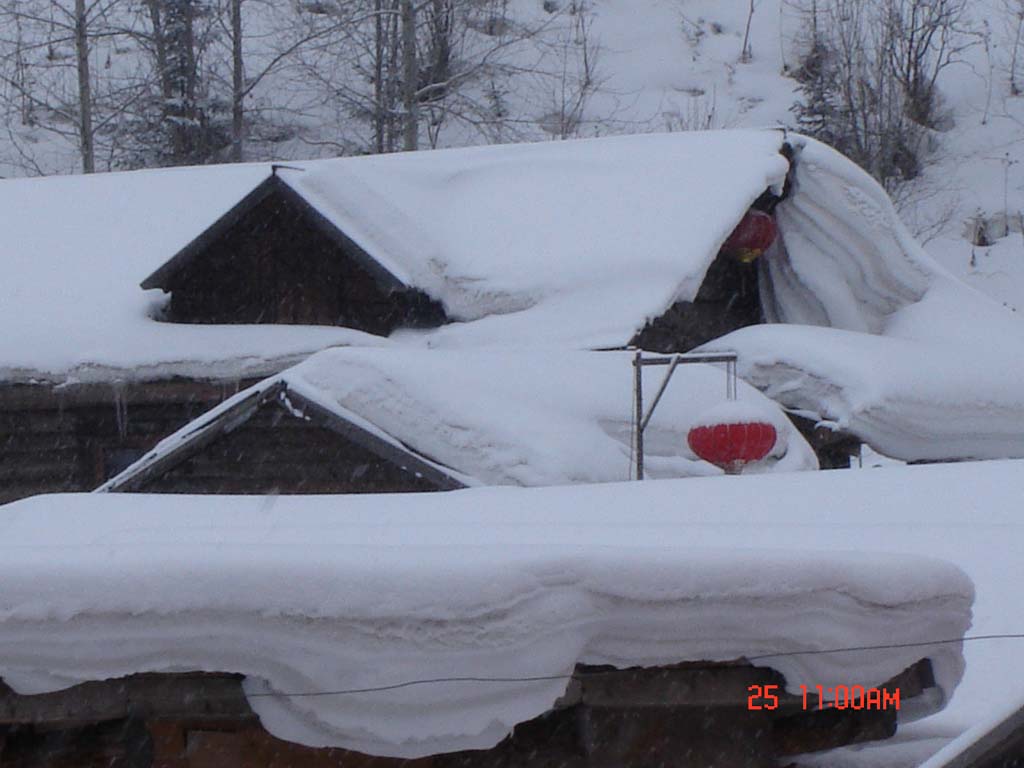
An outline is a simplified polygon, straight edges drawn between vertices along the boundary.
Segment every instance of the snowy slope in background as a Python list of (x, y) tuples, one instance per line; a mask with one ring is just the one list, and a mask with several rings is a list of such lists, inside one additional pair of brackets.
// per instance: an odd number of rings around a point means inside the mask
[[(569, 674), (577, 662), (628, 667), (884, 643), (923, 644), (870, 653), (801, 654), (764, 660), (786, 676), (788, 685), (878, 685), (923, 657), (933, 660), (939, 695), (902, 708), (909, 719), (941, 706), (960, 680), (963, 664), (959, 643), (928, 644), (934, 638), (958, 638), (969, 626), (973, 584), (955, 567), (930, 557), (834, 551), (838, 536), (799, 551), (789, 494), (805, 486), (764, 477), (722, 482), (712, 478), (568, 489), (484, 489), (434, 494), (257, 498), (107, 495), (50, 495), (17, 502), (1, 509), (0, 677), (22, 694), (61, 689), (80, 681), (144, 671), (217, 670), (243, 673), (247, 694), (363, 688), (445, 676), (523, 677)], [(517, 723), (545, 712), (566, 689), (565, 679), (515, 683), (440, 683), (351, 696), (249, 698), (264, 727), (277, 736), (313, 745), (339, 745), (374, 754), (409, 756), (494, 745)], [(819, 490), (841, 487), (846, 479), (885, 480), (884, 473), (815, 473)], [(755, 503), (774, 524), (750, 526), (747, 537), (730, 525)], [(851, 503), (830, 510), (833, 525), (860, 513)], [(800, 530), (825, 533), (818, 508)]]

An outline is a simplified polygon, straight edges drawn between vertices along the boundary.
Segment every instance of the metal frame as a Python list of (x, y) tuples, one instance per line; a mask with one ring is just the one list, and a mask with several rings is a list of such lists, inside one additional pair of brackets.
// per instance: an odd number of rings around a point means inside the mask
[[(677, 366), (681, 364), (698, 363), (726, 363), (726, 396), (728, 400), (735, 400), (737, 396), (737, 352), (731, 351), (696, 353), (681, 353), (668, 356), (644, 357), (642, 350), (636, 350), (632, 363), (634, 367), (634, 399), (636, 479), (644, 480), (644, 432)], [(643, 407), (643, 380), (642, 371), (644, 366), (668, 366), (668, 370), (655, 395), (649, 409), (645, 413)]]

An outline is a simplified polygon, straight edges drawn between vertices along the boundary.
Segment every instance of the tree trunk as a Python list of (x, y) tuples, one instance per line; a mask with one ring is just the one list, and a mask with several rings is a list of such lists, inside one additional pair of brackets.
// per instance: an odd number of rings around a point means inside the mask
[(77, 63), (80, 148), (84, 173), (93, 173), (95, 169), (95, 158), (92, 113), (92, 102), (89, 57), (89, 41), (85, 0), (75, 0), (75, 38)]
[(418, 149), (418, 137), (419, 123), (417, 91), (418, 87), (418, 67), (416, 49), (416, 18), (413, 0), (402, 0), (401, 7), (403, 75), (402, 89), (404, 118), (404, 131), (403, 150), (414, 151)]
[(170, 97), (165, 105), (165, 121), (170, 132), (171, 144), (171, 165), (193, 164), (200, 162), (203, 151), (200, 142), (199, 114), (196, 99), (196, 82), (197, 78), (193, 31), (194, 0), (166, 0), (164, 19), (164, 32), (166, 36), (166, 62), (168, 70), (167, 81), (170, 87)]
[(232, 137), (231, 158), (232, 162), (241, 162), (243, 158), (244, 110), (244, 71), (242, 25), (242, 0), (231, 0), (232, 60)]
[(385, 20), (383, 16), (383, 0), (375, 0), (374, 5), (375, 18), (374, 23), (375, 38), (374, 43), (374, 109), (373, 121), (374, 147), (377, 154), (385, 152), (385, 87), (384, 78), (386, 50), (385, 45)]

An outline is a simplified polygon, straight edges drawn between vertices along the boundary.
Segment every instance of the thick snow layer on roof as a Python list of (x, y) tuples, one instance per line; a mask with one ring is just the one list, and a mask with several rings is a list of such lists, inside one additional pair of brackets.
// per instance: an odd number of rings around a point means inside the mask
[(906, 460), (1024, 457), (1024, 395), (1017, 384), (1024, 378), (1024, 320), (956, 279), (928, 257), (906, 232), (885, 193), (859, 169), (825, 146), (809, 141), (798, 151), (792, 195), (776, 209), (782, 241), (764, 258), (766, 311), (778, 324), (740, 329), (706, 346), (737, 350), (741, 375), (781, 404), (817, 417), (859, 436), (883, 454)]
[[(120, 483), (198, 435), (235, 404), (283, 380), (290, 390), (403, 449), (411, 449), (468, 485), (549, 485), (626, 480), (632, 473), (633, 354), (624, 352), (493, 350), (428, 350), (392, 347), (377, 349), (340, 348), (327, 350), (234, 396), (162, 441), (159, 445), (101, 488)], [(746, 467), (745, 472), (809, 470), (819, 467), (814, 452), (777, 405), (745, 382), (738, 381), (738, 401), (726, 401), (726, 372), (709, 364), (689, 364), (678, 367), (645, 432), (645, 472), (651, 478), (717, 474), (722, 470), (698, 458), (687, 445), (687, 431), (728, 403), (728, 415), (774, 424), (779, 437), (766, 459)], [(643, 385), (648, 409), (667, 369), (647, 368)]]
[(693, 299), (712, 259), (752, 202), (770, 186), (780, 191), (789, 165), (779, 151), (784, 140), (781, 131), (716, 131), (673, 134), (658, 134), (353, 158), (322, 162), (304, 172), (282, 171), (282, 177), (331, 221), (401, 279), (442, 301), (451, 317), (477, 323), (450, 325), (430, 335), (433, 343), (520, 342), (567, 344), (578, 347), (620, 346), (678, 299)]
[(972, 346), (865, 334), (827, 328), (775, 325), (746, 328), (728, 335), (721, 342), (738, 351), (740, 373), (743, 378), (786, 407), (809, 414), (858, 436), (884, 455), (905, 460), (1024, 457), (1024, 395), (1019, 384), (1024, 378), (1024, 337), (1015, 346), (997, 345), (981, 340)]
[(197, 236), (269, 174), (265, 164), (176, 169), (0, 181), (0, 318), (0, 380), (98, 380), (159, 378), (174, 375), (215, 378), (266, 375), (327, 346), (350, 343), (381, 343), (374, 337), (348, 329), (258, 325), (252, 326), (171, 325), (150, 318), (166, 298), (159, 292), (142, 291), (140, 281)]
[[(621, 480), (630, 478), (633, 407), (633, 355), (619, 352), (348, 349), (326, 350), (281, 375), (290, 385), (342, 414), (352, 412), (417, 451), (484, 484), (544, 485)], [(721, 473), (719, 469), (696, 457), (687, 445), (687, 431), (726, 398), (726, 378), (723, 370), (703, 363), (678, 367), (645, 432), (645, 464), (648, 475), (657, 478)], [(769, 456), (746, 471), (817, 469), (815, 454), (776, 404), (745, 383), (739, 381), (738, 400), (760, 420), (774, 424), (780, 437)], [(645, 401), (650, 404), (666, 370), (647, 367), (644, 382)]]
[(775, 210), (781, 238), (762, 262), (768, 277), (763, 294), (769, 319), (787, 323), (820, 325), (873, 333), (882, 333), (889, 315), (921, 299), (938, 274), (945, 272), (927, 256), (902, 224), (885, 191), (867, 174), (843, 156), (819, 142), (797, 135), (791, 141), (797, 149), (791, 193)]
[[(279, 175), (398, 278), (442, 300), (455, 318), (484, 320), (440, 335), (491, 342), (510, 339), (584, 346), (621, 345), (676, 298), (692, 297), (718, 248), (752, 201), (769, 186), (780, 186), (789, 165), (779, 153), (783, 135), (776, 130), (640, 136), (465, 149), (299, 163), (300, 170), (278, 169)], [(282, 363), (331, 345), (366, 342), (366, 337), (336, 328), (283, 326), (194, 326), (159, 323), (151, 318), (167, 297), (139, 289), (139, 283), (214, 223), (271, 172), (264, 164), (194, 168), (0, 182), (3, 235), (0, 239), (0, 268), (11, 278), (0, 284), (0, 374), (5, 380), (139, 378), (175, 375), (249, 375), (281, 368)]]
[[(790, 165), (779, 152), (784, 138), (780, 131), (719, 131), (715, 132), (632, 136), (319, 161), (277, 171), (293, 188), (396, 276), (440, 299), (460, 322), (405, 337), (435, 346), (522, 344), (580, 347), (619, 346), (676, 300), (693, 298), (720, 245), (755, 198), (769, 186), (779, 190)], [(0, 265), (11, 278), (0, 285), (0, 375), (6, 380), (143, 378), (176, 375), (219, 377), (264, 374), (331, 345), (381, 343), (365, 334), (332, 327), (178, 325), (152, 320), (165, 295), (141, 290), (138, 283), (211, 225), (269, 174), (267, 165), (240, 165), (0, 182), (0, 208), (6, 217), (0, 244)], [(810, 139), (789, 135), (798, 152), (791, 195), (777, 208), (781, 242), (764, 260), (763, 296), (770, 320), (909, 337), (948, 316), (963, 320), (942, 325), (960, 339), (991, 331), (1020, 334), (1005, 310), (959, 283), (928, 258), (905, 231), (883, 190), (845, 158)]]
[[(861, 515), (865, 496), (890, 512), (884, 473), (860, 474), (859, 495), (846, 498), (840, 486), (855, 473), (817, 473), (816, 498), (833, 497), (836, 503), (807, 514), (793, 500), (807, 498), (806, 485), (779, 481), (783, 476), (651, 482), (580, 488), (480, 489), (434, 494), (257, 498), (50, 494), (0, 508), (0, 677), (22, 694), (55, 690), (83, 681), (146, 671), (216, 670), (243, 673), (251, 704), (271, 734), (312, 745), (339, 745), (374, 754), (409, 756), (495, 745), (515, 724), (547, 711), (566, 689), (566, 680), (431, 683), (361, 694), (295, 697), (262, 694), (348, 690), (445, 677), (525, 677), (569, 674), (577, 662), (626, 666), (773, 655), (759, 663), (781, 670), (790, 686), (879, 685), (922, 657), (932, 659), (939, 689), (919, 703), (918, 716), (943, 704), (964, 671), (959, 643), (930, 644), (931, 640), (959, 638), (969, 625), (972, 582), (952, 564), (920, 556), (823, 550), (806, 552), (808, 530)], [(785, 653), (893, 643), (886, 651), (784, 655)], [(905, 701), (901, 717), (915, 714)]]

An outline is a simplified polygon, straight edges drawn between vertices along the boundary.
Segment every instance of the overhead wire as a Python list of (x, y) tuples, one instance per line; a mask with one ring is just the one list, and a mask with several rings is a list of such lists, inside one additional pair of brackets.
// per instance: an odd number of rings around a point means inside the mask
[[(559, 674), (516, 677), (487, 677), (479, 676), (445, 677), (419, 679), (379, 686), (323, 691), (293, 692), (258, 692), (246, 693), (250, 697), (283, 697), (294, 698), (359, 694), (391, 691), (421, 685), (448, 683), (522, 683), (580, 679), (597, 675), (615, 675), (633, 670), (612, 668), (589, 671), (584, 674), (574, 672)], [(864, 651), (888, 650), (953, 644), (984, 640), (1010, 639), (1019, 640), (1024, 639), (1024, 633), (1000, 633), (914, 642), (854, 646), (761, 654), (741, 658), (749, 663), (765, 659)]]

